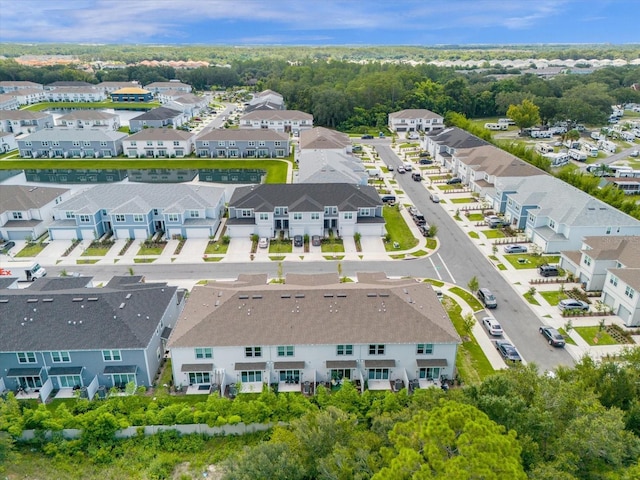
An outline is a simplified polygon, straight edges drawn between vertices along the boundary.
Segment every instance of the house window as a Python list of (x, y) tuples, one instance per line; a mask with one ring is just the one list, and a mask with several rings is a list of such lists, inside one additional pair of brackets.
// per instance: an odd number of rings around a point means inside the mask
[(349, 219), (349, 220), (353, 219), (353, 212), (346, 212), (343, 214), (343, 218), (345, 219)]
[(148, 146), (153, 146), (153, 142), (151, 141), (147, 141), (146, 144)]
[(234, 147), (236, 146), (236, 142), (234, 141), (229, 141), (229, 145), (230, 147)]
[(369, 355), (384, 355), (385, 353), (385, 345), (383, 344), (370, 344), (369, 347)]
[(294, 346), (278, 346), (277, 349), (277, 353), (278, 357), (289, 357), (294, 356)]
[(155, 216), (159, 215), (159, 210), (157, 209), (153, 209), (153, 215)]
[(101, 141), (100, 144), (100, 146), (105, 147), (109, 144), (105, 141)]
[(132, 147), (136, 147), (137, 145), (136, 141), (130, 141), (130, 146)]
[(136, 381), (136, 375), (134, 374), (114, 374), (112, 375), (114, 386), (117, 386), (126, 387), (127, 384), (133, 382), (135, 385)]
[(120, 214), (116, 214), (115, 217), (115, 221), (118, 222), (125, 222), (126, 218), (125, 219), (125, 215)]
[(303, 214), (301, 213), (294, 213), (293, 215), (293, 219), (296, 220), (302, 220), (303, 216)]
[(613, 286), (617, 286), (618, 284), (618, 278), (616, 276), (612, 275), (611, 275), (609, 279), (609, 283), (613, 285)]
[(416, 353), (420, 355), (428, 354), (432, 354), (433, 352), (433, 344), (417, 344), (417, 346)]
[(591, 264), (592, 259), (588, 256), (586, 254), (583, 258), (583, 263), (588, 266), (592, 265)]
[(102, 352), (104, 362), (105, 361), (121, 361), (121, 354), (120, 350), (103, 350)]
[(311, 213), (311, 220), (319, 220), (320, 216), (319, 212), (315, 212)]
[(209, 146), (209, 142), (207, 141), (203, 141), (202, 144), (203, 147), (207, 147)]
[(240, 209), (239, 212), (239, 217), (245, 218), (249, 218), (253, 216), (253, 211), (250, 209)]
[(389, 378), (389, 369), (385, 368), (376, 368), (374, 369), (369, 369), (368, 379), (372, 380), (388, 380)]
[(36, 356), (35, 352), (17, 352), (17, 354), (18, 362), (22, 364), (27, 363), (37, 363)]
[(635, 291), (629, 286), (628, 285), (625, 289), (625, 295), (631, 299), (633, 299)]
[(220, 147), (224, 147), (225, 145), (225, 141), (218, 141), (218, 146)]
[(63, 363), (70, 362), (70, 355), (68, 351), (53, 351), (52, 350), (51, 355), (52, 362), (57, 363)]
[(612, 230), (612, 227), (607, 227), (606, 232), (604, 232), (608, 235), (611, 234)]
[(241, 374), (241, 379), (242, 383), (257, 382), (261, 382), (262, 380), (262, 372), (260, 371), (242, 371)]
[(300, 379), (300, 370), (279, 370), (279, 381), (287, 383), (299, 383)]
[(428, 367), (426, 368), (420, 368), (419, 373), (419, 378), (422, 379), (427, 379), (429, 380), (438, 379), (440, 375), (440, 368), (438, 367)]
[(326, 215), (331, 214), (336, 215), (337, 213), (337, 207), (325, 207), (324, 212)]
[(556, 228), (555, 227), (555, 221), (554, 221), (550, 219), (549, 222), (549, 227), (552, 229)]
[(275, 141), (274, 144), (275, 147), (279, 147), (281, 146), (281, 142), (279, 141)]
[(47, 147), (49, 146), (49, 142), (47, 141), (43, 141), (42, 144), (43, 147)]
[(91, 146), (91, 142), (89, 141), (84, 141), (83, 144), (85, 146)]
[(79, 217), (79, 221), (82, 223), (89, 223), (90, 221), (90, 216), (85, 214), (81, 214), (77, 217)]
[(21, 220), (23, 217), (22, 212), (13, 212), (12, 215), (14, 220)]
[(168, 221), (171, 222), (178, 222), (179, 217), (178, 214), (169, 214), (168, 217)]
[(255, 147), (255, 141), (248, 141), (247, 145), (249, 146), (247, 147)]
[(262, 355), (261, 351), (261, 347), (257, 346), (259, 347), (245, 347), (245, 357), (261, 357)]
[[(25, 145), (26, 147), (30, 147), (32, 146), (32, 142), (30, 141), (25, 141)], [(75, 141), (74, 144), (76, 143)]]
[(59, 141), (52, 141), (52, 146), (60, 146)]
[(189, 212), (190, 218), (199, 218), (200, 216), (200, 212), (197, 210), (192, 210)]
[(173, 141), (173, 146), (180, 146), (180, 142), (178, 141)]
[(534, 221), (534, 217), (535, 219), (534, 215), (530, 214), (529, 216), (528, 214), (528, 221), (533, 223)]
[(275, 207), (275, 215), (287, 215), (288, 213), (288, 207)]
[(345, 344), (347, 345), (337, 345), (336, 355), (340, 356), (353, 355), (353, 345)]
[(143, 222), (144, 220), (144, 216), (140, 214), (134, 214), (133, 218), (134, 222)]
[(268, 213), (260, 213), (259, 215), (259, 219), (262, 220), (268, 220), (269, 218)]
[(266, 142), (264, 141), (259, 141), (258, 145), (259, 147), (263, 147), (266, 146)]
[(75, 216), (74, 212), (70, 211), (66, 211), (65, 213), (65, 217), (68, 219), (74, 219), (75, 217)]
[(209, 359), (213, 358), (213, 354), (212, 349), (211, 347), (203, 347), (201, 348), (195, 348), (195, 355), (196, 359)]
[(210, 384), (210, 373), (206, 372), (190, 372), (189, 375), (189, 382), (191, 385), (196, 384)]

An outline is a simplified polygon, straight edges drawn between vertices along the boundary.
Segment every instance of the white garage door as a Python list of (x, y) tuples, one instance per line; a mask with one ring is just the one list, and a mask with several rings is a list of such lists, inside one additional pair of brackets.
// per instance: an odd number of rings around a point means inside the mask
[(93, 229), (81, 229), (81, 239), (84, 240), (94, 240), (95, 238), (95, 234)]
[(129, 233), (129, 229), (123, 228), (116, 228), (115, 231), (115, 237), (119, 239), (129, 239), (130, 237)]
[(146, 239), (147, 237), (147, 230), (145, 229), (134, 229), (134, 238), (137, 239)]
[(182, 234), (182, 233), (181, 229), (173, 229), (169, 228), (167, 231), (167, 237), (170, 238), (174, 238), (174, 236), (181, 236)]
[(190, 239), (197, 238), (208, 238), (210, 235), (210, 230), (206, 228), (187, 228), (185, 232), (186, 236), (186, 238)]
[(631, 312), (624, 306), (623, 305), (619, 305), (618, 312), (618, 316), (627, 324), (631, 316)]
[(10, 240), (23, 240), (27, 238), (27, 237), (31, 237), (33, 236), (33, 232), (29, 230), (21, 231), (16, 231), (10, 230), (6, 233), (8, 233), (7, 238)]
[(75, 239), (77, 235), (75, 230), (52, 230), (51, 229), (50, 234), (52, 240)]

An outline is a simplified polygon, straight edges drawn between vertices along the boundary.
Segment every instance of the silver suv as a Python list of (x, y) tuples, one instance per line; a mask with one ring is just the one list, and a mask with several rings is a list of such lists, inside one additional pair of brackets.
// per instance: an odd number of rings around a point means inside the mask
[(485, 288), (480, 288), (477, 293), (477, 296), (484, 306), (484, 307), (488, 309), (492, 309), (497, 308), (497, 301), (495, 297), (489, 289)]

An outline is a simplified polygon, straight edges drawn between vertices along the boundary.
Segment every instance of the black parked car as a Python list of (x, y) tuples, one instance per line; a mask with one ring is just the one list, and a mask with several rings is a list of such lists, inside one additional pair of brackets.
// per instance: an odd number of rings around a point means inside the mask
[(496, 347), (499, 352), (505, 360), (509, 360), (513, 362), (521, 362), (522, 360), (518, 352), (514, 346), (508, 342), (498, 341), (496, 343)]
[(445, 183), (450, 184), (458, 184), (462, 183), (462, 179), (458, 177), (454, 177), (450, 179)]
[(295, 235), (294, 238), (294, 246), (297, 247), (302, 247), (303, 245), (303, 237), (300, 235)]
[(550, 326), (543, 326), (539, 328), (539, 332), (545, 337), (550, 345), (557, 347), (565, 347), (565, 340), (563, 336), (554, 328)]
[(15, 242), (13, 241), (6, 241), (8, 242), (0, 243), (0, 253), (5, 254), (9, 252), (9, 250), (15, 246)]
[(373, 135), (365, 134), (367, 135), (363, 135), (362, 134), (361, 139), (372, 139), (374, 138)]

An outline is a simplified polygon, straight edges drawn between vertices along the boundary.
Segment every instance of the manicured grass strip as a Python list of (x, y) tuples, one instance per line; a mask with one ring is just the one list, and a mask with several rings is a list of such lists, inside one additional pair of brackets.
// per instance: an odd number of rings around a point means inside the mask
[(292, 240), (271, 240), (269, 244), (269, 254), (277, 254), (292, 253), (293, 247)]
[(98, 262), (100, 260), (96, 259), (78, 259), (77, 261), (76, 259), (76, 264), (80, 265), (83, 264), (94, 264)]
[(151, 263), (155, 261), (157, 259), (153, 258), (134, 258), (134, 263)]
[(220, 240), (216, 241), (211, 241), (208, 243), (204, 253), (207, 254), (226, 254), (228, 249), (228, 243), (224, 243), (223, 241)]
[(588, 327), (574, 327), (574, 329), (590, 346), (605, 345), (616, 345), (619, 343), (612, 338), (606, 331), (600, 330), (600, 326), (590, 326)]
[(444, 282), (438, 280), (432, 279), (425, 279), (424, 282), (427, 283), (428, 283), (435, 287), (440, 287), (444, 286)]
[(565, 338), (565, 342), (568, 344), (574, 345), (578, 345), (576, 343), (563, 328), (557, 328), (558, 332)]
[(546, 300), (549, 305), (553, 306), (558, 305), (559, 301), (568, 298), (565, 293), (558, 290), (552, 291), (538, 291), (539, 294)]
[(164, 245), (160, 246), (155, 246), (151, 247), (143, 246), (138, 250), (137, 255), (159, 255), (163, 252), (164, 248)]
[(82, 256), (102, 256), (106, 255), (109, 250), (110, 250), (111, 246), (107, 247), (90, 247), (85, 250), (82, 254)]
[(325, 256), (323, 257), (327, 260), (340, 260), (344, 259), (345, 256), (343, 255), (337, 255), (332, 256)]
[(467, 203), (471, 203), (476, 201), (476, 199), (472, 198), (453, 198), (449, 200), (452, 202), (450, 203), (458, 204)]
[(475, 239), (479, 239), (479, 236), (477, 232), (473, 231), (469, 232), (468, 233), (470, 237)]
[(522, 296), (531, 304), (534, 305), (540, 305), (538, 301), (534, 298), (534, 296), (528, 293), (526, 293)]
[(474, 311), (482, 310), (483, 307), (479, 301), (469, 292), (459, 287), (453, 287), (449, 290), (453, 293), (457, 295), (465, 301), (471, 308)]
[(321, 242), (321, 253), (341, 253), (345, 251), (342, 239), (333, 238), (331, 239), (326, 239)]
[(481, 213), (472, 213), (467, 216), (467, 219), (470, 221), (481, 221), (485, 218), (484, 217)]
[[(541, 264), (555, 264), (559, 262), (560, 258), (559, 256), (535, 256), (531, 254), (523, 253), (519, 254), (512, 254), (504, 255), (504, 258), (516, 269), (532, 269), (537, 268)], [(523, 259), (527, 262), (519, 262), (519, 259)]]
[(500, 238), (504, 238), (505, 236), (503, 232), (497, 229), (492, 229), (490, 230), (484, 230), (480, 232), (487, 238), (490, 239)]
[(428, 252), (424, 250), (417, 250), (419, 251), (412, 252), (411, 255), (415, 257), (420, 257), (424, 256), (428, 254)]
[(390, 259), (391, 258), (395, 260), (401, 259), (405, 258), (405, 254), (398, 254), (394, 255), (390, 255)]
[(450, 297), (445, 294), (443, 304), (459, 335), (463, 337), (469, 338), (469, 340), (459, 345), (456, 360), (456, 367), (460, 376), (465, 384), (475, 384), (480, 383), (484, 378), (496, 372), (495, 371), (486, 357), (482, 349), (478, 344), (473, 334), (468, 335), (465, 330), (461, 312), (461, 307)]
[(286, 257), (284, 256), (269, 256), (269, 259), (273, 261), (282, 261), (286, 259)]
[[(401, 250), (407, 250), (412, 248), (418, 244), (418, 240), (413, 235), (401, 214), (397, 206), (390, 206), (386, 205), (383, 209), (383, 214), (386, 224), (386, 228), (390, 238), (389, 242), (385, 242), (385, 249), (388, 251)], [(399, 248), (394, 248), (394, 242), (397, 242)]]
[(14, 257), (33, 257), (38, 255), (48, 244), (36, 243), (28, 244), (19, 252)]
[(426, 243), (426, 248), (430, 249), (434, 249), (437, 248), (437, 240), (433, 238), (427, 238)]

